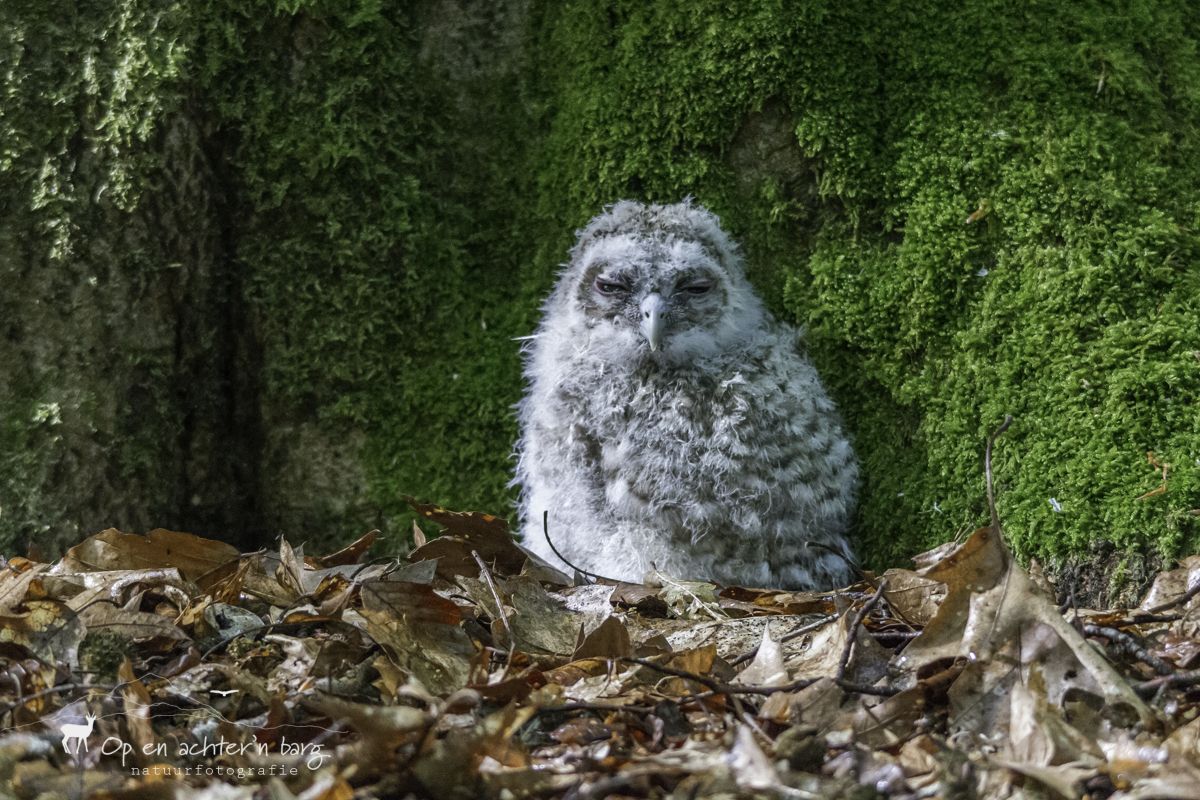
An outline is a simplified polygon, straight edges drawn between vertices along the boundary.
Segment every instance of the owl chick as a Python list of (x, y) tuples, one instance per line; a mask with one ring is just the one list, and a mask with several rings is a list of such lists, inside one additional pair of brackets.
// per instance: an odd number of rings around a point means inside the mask
[(640, 582), (651, 568), (676, 577), (764, 587), (823, 588), (847, 581), (851, 573), (846, 532), (854, 499), (858, 466), (833, 404), (801, 348), (800, 332), (771, 317), (744, 276), (739, 254), (713, 214), (696, 204), (651, 205), (622, 200), (591, 221), (582, 231), (544, 308), (542, 322), (525, 350), (527, 391), (518, 407), (521, 430), (515, 483), (520, 486), (523, 543), (551, 563), (566, 569), (543, 534), (543, 512), (554, 547), (575, 566), (607, 577)]

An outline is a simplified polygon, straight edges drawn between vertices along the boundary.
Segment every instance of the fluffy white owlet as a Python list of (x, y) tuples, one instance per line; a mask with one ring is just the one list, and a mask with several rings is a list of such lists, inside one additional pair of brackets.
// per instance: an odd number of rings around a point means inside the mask
[(744, 276), (738, 251), (713, 214), (695, 204), (651, 205), (622, 200), (591, 221), (582, 231), (544, 308), (541, 324), (526, 349), (527, 392), (519, 406), (521, 434), (515, 483), (520, 485), (523, 544), (552, 564), (571, 571), (554, 553), (543, 532), (543, 512), (554, 547), (576, 567), (611, 578), (640, 582), (652, 567), (675, 577), (763, 587), (824, 588), (847, 581), (851, 573), (846, 533), (854, 498), (858, 467), (833, 405), (803, 350), (799, 332), (771, 317)]

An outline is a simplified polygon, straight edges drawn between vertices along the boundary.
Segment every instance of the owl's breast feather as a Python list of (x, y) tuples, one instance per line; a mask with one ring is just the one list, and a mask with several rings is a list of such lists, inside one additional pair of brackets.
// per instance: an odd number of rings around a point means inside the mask
[(744, 505), (764, 496), (764, 484), (754, 469), (746, 469), (757, 454), (747, 441), (759, 423), (771, 424), (769, 411), (756, 408), (755, 398), (742, 390), (746, 382), (738, 373), (723, 381), (657, 382), (645, 381), (626, 388), (627, 403), (608, 402), (591, 417), (597, 421), (595, 435), (601, 456), (598, 468), (610, 509), (623, 515), (663, 515), (662, 523), (680, 524), (697, 512), (708, 521), (733, 511), (725, 506)]

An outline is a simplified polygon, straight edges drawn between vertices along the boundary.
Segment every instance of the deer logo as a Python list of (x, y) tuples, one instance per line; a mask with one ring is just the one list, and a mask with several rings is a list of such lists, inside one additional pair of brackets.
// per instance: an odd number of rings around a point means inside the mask
[[(62, 738), (62, 747), (67, 754), (77, 754), (81, 744), (85, 752), (88, 750), (87, 738), (91, 735), (97, 715), (89, 712), (86, 715), (87, 724), (65, 724), (61, 726)], [(78, 742), (73, 751), (67, 745), (72, 739)]]

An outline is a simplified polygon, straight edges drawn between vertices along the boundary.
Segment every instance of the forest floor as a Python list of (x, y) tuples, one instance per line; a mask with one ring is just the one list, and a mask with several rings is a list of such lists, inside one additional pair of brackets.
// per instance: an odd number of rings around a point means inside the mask
[(281, 540), (278, 549), (244, 554), (220, 542), (160, 529), (141, 536), (108, 530), (79, 544), (53, 565), (12, 557), (0, 575), (0, 796), (150, 798), (552, 797), (973, 798), (1200, 798), (1200, 600), (1200, 556), (1160, 575), (1138, 608), (1102, 610), (1058, 606), (1047, 582), (1012, 558), (997, 523), (915, 559), (914, 569), (891, 569), (836, 591), (804, 592), (717, 586), (656, 574), (645, 584), (570, 581), (515, 545), (502, 519), (416, 504), (417, 511), (446, 530), (404, 558), (369, 558), (373, 533), (328, 556), (313, 557)]

